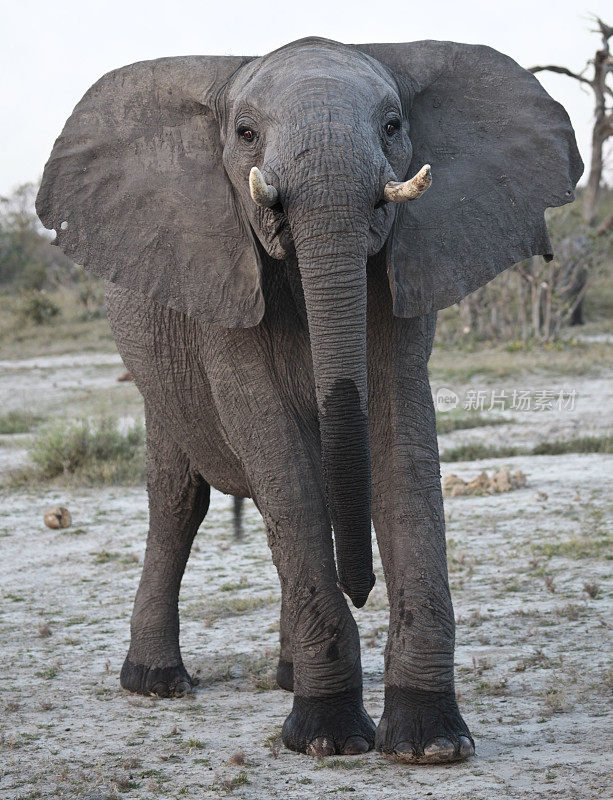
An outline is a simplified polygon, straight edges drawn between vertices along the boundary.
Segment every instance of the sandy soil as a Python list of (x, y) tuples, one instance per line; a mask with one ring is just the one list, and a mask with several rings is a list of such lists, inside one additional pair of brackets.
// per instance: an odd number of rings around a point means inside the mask
[[(477, 755), (467, 763), (442, 767), (407, 767), (390, 762), (378, 754), (318, 761), (288, 752), (279, 741), (280, 726), (291, 707), (291, 695), (275, 688), (273, 677), (277, 651), (279, 592), (260, 517), (249, 502), (243, 541), (233, 540), (229, 499), (215, 492), (188, 566), (181, 595), (183, 655), (187, 668), (201, 678), (193, 696), (173, 701), (127, 695), (119, 688), (118, 675), (128, 644), (131, 605), (141, 568), (148, 522), (144, 488), (66, 489), (39, 487), (0, 493), (1, 668), (0, 699), (0, 800), (44, 798), (204, 798), (231, 795), (257, 800), (272, 798), (350, 798), (360, 800), (434, 797), (449, 800), (489, 800), (495, 798), (605, 798), (610, 787), (607, 759), (611, 746), (609, 708), (613, 676), (610, 664), (611, 557), (607, 537), (610, 459), (599, 454), (496, 459), (443, 466), (443, 474), (452, 471), (467, 479), (503, 464), (527, 473), (528, 487), (504, 495), (447, 499), (450, 575), (457, 619), (457, 684), (462, 710), (477, 742)], [(46, 364), (39, 359), (0, 364), (0, 403), (12, 408), (9, 398), (21, 393), (31, 408), (56, 409), (84, 390), (118, 392), (118, 406), (133, 401), (133, 387), (114, 383), (122, 364), (105, 356), (95, 363), (90, 356)], [(501, 426), (454, 432), (442, 437), (441, 448), (465, 441), (529, 443), (546, 437), (565, 438), (576, 430), (601, 432), (611, 421), (611, 382), (582, 380), (575, 412), (518, 413)], [(378, 584), (365, 608), (354, 613), (361, 631), (366, 707), (376, 721), (382, 711), (382, 675), (387, 613), (384, 582), (377, 559)], [(73, 528), (51, 532), (41, 523), (44, 510), (57, 502), (72, 510)], [(14, 465), (24, 457), (25, 436), (0, 439), (0, 465)], [(34, 393), (45, 380), (49, 393)]]
[(124, 368), (119, 354), (100, 354), (88, 353), (23, 359), (19, 360), (0, 360), (0, 396), (3, 400), (3, 411), (21, 408), (48, 408), (58, 402), (65, 403), (69, 400), (74, 400), (76, 395), (111, 387)]

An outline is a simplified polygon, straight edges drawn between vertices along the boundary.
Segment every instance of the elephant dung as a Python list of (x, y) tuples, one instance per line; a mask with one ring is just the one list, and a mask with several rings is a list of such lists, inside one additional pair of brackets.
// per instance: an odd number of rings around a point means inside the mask
[(526, 476), (520, 469), (512, 474), (508, 467), (503, 467), (488, 476), (486, 471), (481, 472), (478, 476), (470, 481), (466, 481), (452, 473), (444, 477), (443, 492), (445, 496), (452, 497), (464, 495), (486, 495), (506, 492), (526, 486)]
[(67, 528), (71, 525), (72, 521), (71, 515), (67, 508), (63, 506), (53, 506), (47, 510), (44, 516), (44, 522), (47, 527), (54, 529), (60, 529)]

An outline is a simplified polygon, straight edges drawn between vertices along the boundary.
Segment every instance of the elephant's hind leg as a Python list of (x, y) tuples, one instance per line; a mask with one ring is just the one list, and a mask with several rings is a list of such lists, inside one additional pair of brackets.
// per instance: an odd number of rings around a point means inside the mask
[(284, 592), (282, 596), (280, 620), (280, 652), (276, 674), (276, 681), (281, 688), (287, 691), (293, 691), (294, 685), (294, 674), (291, 633), (291, 621), (290, 610), (288, 606), (288, 601), (287, 592)]
[(208, 509), (210, 490), (209, 484), (191, 470), (187, 457), (163, 431), (154, 414), (147, 409), (147, 458), (150, 525), (142, 574), (131, 620), (131, 641), (128, 653), (121, 671), (121, 684), (124, 689), (143, 694), (155, 694), (163, 697), (184, 695), (192, 688), (193, 682), (183, 665), (179, 645), (179, 626), (178, 599), (181, 580), (189, 555), (193, 539)]

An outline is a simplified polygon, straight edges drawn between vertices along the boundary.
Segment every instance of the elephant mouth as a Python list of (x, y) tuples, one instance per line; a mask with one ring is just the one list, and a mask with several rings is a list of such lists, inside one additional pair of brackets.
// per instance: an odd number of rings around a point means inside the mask
[[(288, 218), (281, 205), (277, 204), (271, 208), (259, 209), (259, 220), (260, 238), (268, 253), (274, 258), (280, 258), (293, 257), (296, 253), (292, 234)], [(372, 256), (379, 252), (385, 243), (395, 214), (395, 206), (391, 203), (384, 203), (374, 209), (370, 222), (368, 232), (368, 255)]]
[(274, 258), (284, 258), (292, 256), (295, 252), (293, 240), (288, 219), (280, 203), (272, 207), (259, 209), (259, 237), (267, 252)]
[(274, 229), (272, 234), (272, 238), (281, 239), (281, 234), (285, 231), (289, 231), (289, 222), (287, 217), (279, 206), (280, 210), (272, 209), (271, 210), (274, 222)]

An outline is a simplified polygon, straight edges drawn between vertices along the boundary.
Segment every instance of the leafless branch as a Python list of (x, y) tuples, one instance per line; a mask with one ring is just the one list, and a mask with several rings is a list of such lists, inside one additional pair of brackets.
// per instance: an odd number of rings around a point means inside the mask
[(573, 72), (566, 67), (554, 65), (547, 65), (545, 66), (536, 66), (530, 67), (528, 71), (532, 73), (543, 71), (550, 71), (555, 73), (564, 74), (590, 86), (592, 86), (592, 82), (588, 79), (581, 75)]
[(598, 25), (600, 32), (603, 38), (603, 42), (605, 46), (611, 36), (613, 36), (613, 27), (609, 26), (605, 23), (597, 16), (594, 16), (595, 20)]
[[(533, 73), (547, 71), (571, 77), (584, 86), (589, 86), (594, 97), (594, 122), (592, 132), (592, 147), (589, 174), (583, 200), (583, 208), (585, 219), (592, 225), (595, 221), (602, 179), (604, 159), (604, 145), (608, 138), (613, 136), (613, 115), (606, 102), (608, 98), (613, 98), (613, 89), (608, 83), (609, 75), (613, 74), (613, 60), (609, 47), (609, 40), (613, 35), (613, 28), (594, 15), (593, 19), (597, 26), (595, 33), (600, 33), (602, 40), (602, 46), (596, 50), (594, 56), (579, 74), (564, 66), (554, 65), (543, 65), (531, 67), (529, 71)], [(584, 74), (589, 67), (592, 72), (591, 80)]]
[(613, 214), (610, 214), (600, 225), (597, 229), (597, 235), (604, 236), (607, 232), (613, 228)]

